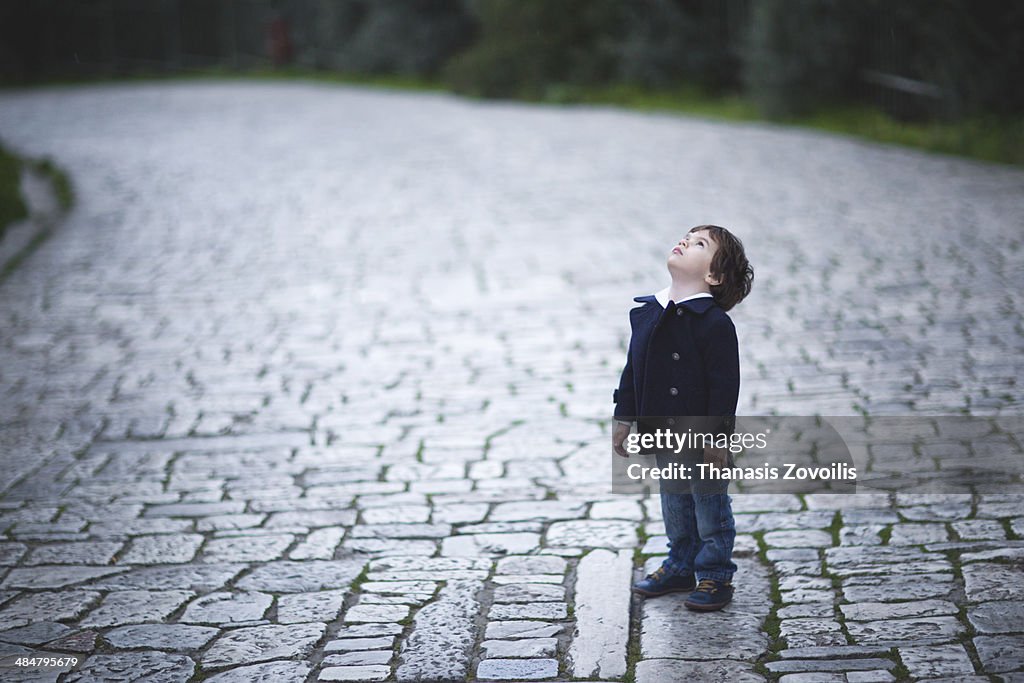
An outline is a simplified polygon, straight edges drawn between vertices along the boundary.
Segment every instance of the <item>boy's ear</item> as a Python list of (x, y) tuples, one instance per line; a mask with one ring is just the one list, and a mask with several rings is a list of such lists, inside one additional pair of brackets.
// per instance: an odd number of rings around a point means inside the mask
[(722, 277), (717, 277), (710, 273), (705, 276), (705, 280), (712, 286), (716, 286), (720, 285), (722, 281)]

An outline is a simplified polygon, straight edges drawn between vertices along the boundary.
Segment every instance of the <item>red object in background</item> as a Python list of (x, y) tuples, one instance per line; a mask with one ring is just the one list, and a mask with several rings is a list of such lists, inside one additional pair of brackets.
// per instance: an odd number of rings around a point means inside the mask
[(270, 58), (275, 66), (279, 66), (290, 62), (292, 58), (293, 48), (290, 38), (290, 28), (288, 20), (280, 15), (269, 21), (269, 29), (267, 45)]

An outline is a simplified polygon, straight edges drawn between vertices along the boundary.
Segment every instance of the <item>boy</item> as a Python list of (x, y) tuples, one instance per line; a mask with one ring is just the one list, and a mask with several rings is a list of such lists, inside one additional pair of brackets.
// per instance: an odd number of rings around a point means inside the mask
[[(643, 305), (630, 311), (632, 333), (627, 359), (614, 400), (613, 450), (620, 456), (629, 457), (623, 446), (634, 420), (646, 417), (705, 416), (715, 434), (733, 434), (739, 387), (739, 361), (736, 331), (727, 312), (750, 293), (753, 275), (740, 240), (724, 228), (713, 225), (694, 226), (671, 251), (667, 262), (672, 284), (655, 295), (634, 298)], [(736, 533), (728, 492), (728, 480), (694, 482), (672, 491), (662, 481), (660, 497), (670, 553), (660, 568), (633, 586), (635, 591), (649, 598), (679, 591), (693, 591), (684, 604), (691, 609), (704, 611), (719, 610), (731, 601), (733, 590), (731, 580), (737, 566), (730, 560)], [(708, 447), (696, 453), (704, 461), (721, 467), (732, 464), (727, 449)]]

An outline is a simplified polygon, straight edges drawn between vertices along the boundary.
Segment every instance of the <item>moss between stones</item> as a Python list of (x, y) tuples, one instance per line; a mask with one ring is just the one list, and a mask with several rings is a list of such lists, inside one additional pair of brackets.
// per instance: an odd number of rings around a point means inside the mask
[(779, 652), (786, 647), (786, 641), (781, 635), (781, 620), (778, 616), (778, 611), (782, 606), (781, 595), (778, 578), (772, 564), (767, 557), (768, 546), (764, 539), (766, 531), (762, 530), (752, 533), (758, 545), (757, 557), (769, 570), (769, 576), (770, 582), (769, 595), (772, 605), (763, 623), (762, 628), (769, 638), (768, 651), (755, 665), (755, 670), (766, 676), (771, 675), (763, 663), (779, 658)]

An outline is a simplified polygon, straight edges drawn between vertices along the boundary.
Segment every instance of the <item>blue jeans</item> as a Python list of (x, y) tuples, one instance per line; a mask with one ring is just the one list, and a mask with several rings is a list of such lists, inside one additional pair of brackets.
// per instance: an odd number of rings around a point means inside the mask
[(691, 487), (691, 492), (670, 492), (662, 490), (660, 494), (662, 511), (669, 543), (669, 556), (662, 564), (671, 573), (694, 573), (698, 581), (702, 579), (713, 579), (721, 581), (730, 581), (737, 568), (731, 558), (736, 534), (735, 523), (731, 507), (731, 499), (727, 492), (729, 482), (725, 480), (719, 485), (709, 486), (705, 484)]

